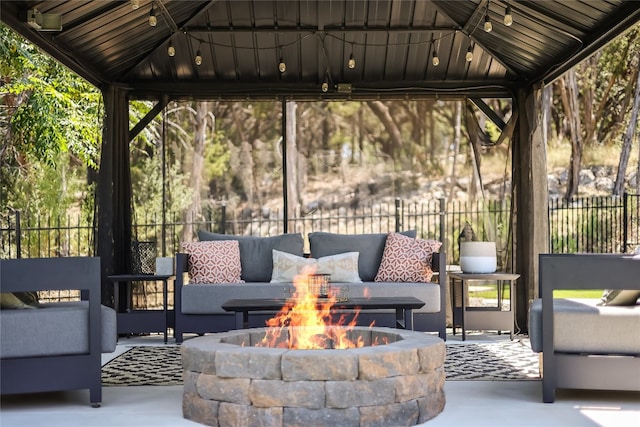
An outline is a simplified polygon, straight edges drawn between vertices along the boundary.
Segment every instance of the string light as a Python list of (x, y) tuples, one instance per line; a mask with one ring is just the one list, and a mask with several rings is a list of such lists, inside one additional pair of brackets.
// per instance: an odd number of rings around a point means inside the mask
[(433, 66), (437, 67), (439, 65), (440, 61), (440, 60), (437, 54), (437, 52), (434, 48), (432, 55), (432, 62)]
[(493, 28), (492, 25), (491, 21), (487, 12), (486, 14), (485, 12), (484, 27), (484, 31), (487, 32), (491, 32)]
[(284, 73), (286, 70), (286, 64), (283, 58), (281, 56), (280, 58), (278, 68), (280, 73)]
[(473, 50), (471, 45), (470, 44), (466, 53), (465, 58), (467, 62), (471, 62), (473, 59)]
[(200, 50), (198, 48), (198, 50), (195, 57), (195, 63), (198, 67), (199, 66), (201, 65), (203, 60), (201, 54)]
[(322, 84), (321, 87), (322, 92), (324, 93), (328, 92), (329, 88), (329, 85), (328, 80), (325, 76), (325, 79)]
[(131, 4), (132, 10), (137, 10), (139, 7), (139, 0), (131, 0)]
[(505, 11), (504, 20), (504, 25), (508, 27), (512, 25), (513, 23), (513, 18), (510, 4), (507, 4)]
[(348, 64), (347, 64), (349, 69), (354, 69), (356, 66), (356, 62), (353, 55), (353, 52), (351, 52), (348, 62)]
[(171, 40), (169, 40), (168, 48), (167, 49), (167, 53), (169, 57), (174, 57), (176, 52)]
[(148, 20), (149, 24), (151, 27), (155, 27), (157, 25), (157, 21), (155, 9), (154, 5), (152, 3), (150, 14)]

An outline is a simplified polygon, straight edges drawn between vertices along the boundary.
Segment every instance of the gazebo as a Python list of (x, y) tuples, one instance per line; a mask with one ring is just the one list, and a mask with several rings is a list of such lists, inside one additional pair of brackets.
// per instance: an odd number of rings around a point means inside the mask
[[(546, 151), (540, 124), (540, 89), (640, 20), (640, 2), (619, 0), (562, 0), (558, 1), (484, 0), (453, 1), (441, 0), (122, 0), (91, 2), (65, 1), (3, 1), (0, 9), (0, 20), (103, 91), (105, 110), (104, 134), (97, 195), (98, 213), (97, 255), (102, 258), (103, 294), (109, 290), (107, 275), (124, 272), (129, 263), (131, 234), (131, 184), (129, 166), (129, 143), (172, 99), (281, 100), (284, 113), (287, 100), (352, 100), (410, 98), (469, 99), (501, 129), (510, 135), (513, 143), (512, 176), (515, 219), (514, 260), (526, 292), (519, 292), (517, 303), (518, 322), (524, 326), (529, 300), (537, 294), (537, 255), (548, 250), (547, 217)], [(132, 99), (153, 100), (154, 108), (139, 122), (129, 129), (128, 102)], [(506, 123), (484, 102), (486, 98), (512, 98), (514, 107), (511, 123)]]

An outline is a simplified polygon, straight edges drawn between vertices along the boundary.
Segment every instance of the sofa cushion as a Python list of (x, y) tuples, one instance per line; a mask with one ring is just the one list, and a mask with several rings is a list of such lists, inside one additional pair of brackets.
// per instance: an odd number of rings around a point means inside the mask
[[(604, 354), (625, 354), (640, 355), (640, 334), (636, 333), (640, 315), (640, 305), (632, 306), (597, 306), (597, 299), (587, 300), (578, 300), (557, 298), (553, 300), (554, 314), (554, 346), (557, 352)], [(534, 352), (541, 352), (543, 348), (542, 325), (542, 305), (540, 299), (535, 299), (531, 305), (529, 316), (529, 331), (531, 346)]]
[(397, 233), (389, 233), (385, 246), (380, 266), (375, 279), (376, 282), (430, 282), (433, 273), (431, 266), (432, 254), (440, 248), (441, 242), (433, 240), (414, 239)]
[[(359, 276), (363, 282), (372, 282), (376, 276), (382, 257), (387, 237), (387, 233), (380, 233), (351, 235), (322, 232), (313, 232), (308, 235), (309, 239), (311, 256), (318, 258), (348, 252), (359, 252), (359, 257), (358, 264)], [(415, 238), (416, 233), (415, 229), (399, 233), (404, 235)]]
[[(205, 284), (194, 286), (182, 286), (182, 314), (226, 314), (233, 317), (233, 312), (227, 312), (220, 306), (231, 299), (274, 298), (285, 298), (285, 285), (281, 283), (252, 283), (248, 282), (239, 286), (231, 284)], [(437, 313), (441, 311), (440, 298), (440, 286), (436, 283), (397, 283), (375, 282), (343, 284), (349, 288), (349, 298), (378, 297), (403, 297), (411, 295), (425, 302), (425, 306), (419, 309), (413, 310), (413, 314), (422, 313)]]
[(301, 256), (303, 255), (303, 248), (304, 242), (301, 233), (294, 233), (268, 237), (239, 236), (213, 233), (201, 230), (198, 234), (200, 241), (236, 240), (239, 242), (240, 258), (242, 269), (240, 278), (246, 282), (270, 282), (273, 268), (272, 253), (273, 249)]
[[(88, 335), (89, 329), (88, 302), (84, 301), (68, 302), (44, 303), (36, 310), (8, 310), (0, 312), (0, 358), (39, 356), (81, 354), (88, 353), (89, 349)], [(109, 353), (115, 351), (117, 339), (116, 314), (112, 308), (101, 306), (101, 325), (102, 329), (101, 346), (102, 353)]]
[(203, 242), (188, 242), (182, 243), (182, 248), (189, 253), (188, 264), (188, 271), (190, 279), (192, 283), (236, 283), (241, 282), (240, 276), (241, 270), (239, 244), (237, 241), (205, 241)]

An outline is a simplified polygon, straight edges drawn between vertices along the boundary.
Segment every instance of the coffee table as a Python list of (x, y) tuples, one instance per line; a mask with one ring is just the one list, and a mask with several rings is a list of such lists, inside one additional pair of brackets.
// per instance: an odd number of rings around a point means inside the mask
[[(386, 309), (391, 309), (395, 310), (396, 318), (396, 328), (401, 329), (413, 329), (413, 323), (412, 310), (420, 308), (424, 306), (425, 302), (415, 297), (372, 297), (370, 298), (350, 298), (349, 300), (335, 303), (332, 308), (335, 311), (359, 309), (363, 310)], [(279, 311), (285, 304), (288, 300), (284, 298), (257, 298), (253, 299), (231, 299), (222, 304), (222, 308), (227, 311), (236, 313), (236, 329), (244, 329), (248, 328), (249, 322), (249, 313), (256, 311)], [(322, 305), (323, 301), (318, 301), (318, 306)]]

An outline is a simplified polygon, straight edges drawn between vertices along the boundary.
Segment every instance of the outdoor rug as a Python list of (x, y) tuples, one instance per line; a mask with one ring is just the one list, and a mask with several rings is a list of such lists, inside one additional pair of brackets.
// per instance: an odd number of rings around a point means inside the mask
[[(513, 380), (539, 380), (538, 367), (538, 355), (532, 352), (527, 343), (516, 340), (487, 343), (461, 344), (448, 344), (445, 368), (447, 380), (479, 380), (490, 381)], [(183, 384), (180, 347), (176, 346), (139, 346), (132, 348), (106, 364), (102, 369), (102, 382), (104, 386), (158, 385), (163, 386)]]

